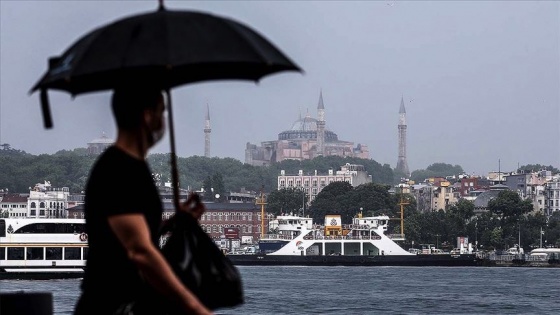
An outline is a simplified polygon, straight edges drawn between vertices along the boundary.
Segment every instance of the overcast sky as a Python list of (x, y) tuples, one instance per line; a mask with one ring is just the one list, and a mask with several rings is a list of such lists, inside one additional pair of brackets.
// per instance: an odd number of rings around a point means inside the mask
[[(279, 132), (290, 128), (301, 112), (315, 117), (319, 93), (323, 91), (327, 128), (337, 133), (340, 139), (368, 145), (371, 159), (396, 167), (398, 152), (397, 129), (400, 100), (404, 95), (408, 126), (408, 162), (411, 170), (423, 169), (436, 161), (461, 165), (466, 172), (483, 175), (494, 170), (510, 171), (523, 164), (542, 164), (560, 167), (560, 3), (553, 1), (436, 1), (432, 2), (370, 1), (351, 2), (319, 1), (209, 1), (205, 2), (165, 1), (167, 9), (186, 10), (201, 10), (244, 22), (261, 33), (304, 69), (306, 73), (285, 72), (266, 77), (258, 84), (247, 81), (215, 81), (179, 87), (172, 91), (178, 156), (204, 155), (204, 119), (207, 102), (211, 113), (211, 155), (219, 157), (230, 157), (243, 161), (245, 144), (276, 139)], [(33, 154), (54, 153), (59, 150), (82, 147), (105, 132), (111, 139), (116, 136), (110, 109), (108, 92), (86, 94), (73, 98), (63, 92), (50, 92), (54, 129), (43, 129), (38, 93), (29, 95), (30, 88), (46, 70), (48, 57), (61, 54), (74, 41), (92, 29), (126, 16), (156, 10), (158, 1), (2, 1), (0, 7), (0, 142)], [(169, 152), (169, 138), (165, 138), (152, 152)]]

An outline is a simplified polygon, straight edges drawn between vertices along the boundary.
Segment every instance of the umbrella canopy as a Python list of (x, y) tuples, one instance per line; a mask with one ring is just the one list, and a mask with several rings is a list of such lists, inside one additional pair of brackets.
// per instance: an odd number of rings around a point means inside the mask
[(65, 91), (74, 96), (83, 93), (115, 89), (124, 84), (129, 85), (153, 86), (167, 91), (173, 179), (176, 207), (178, 203), (178, 177), (177, 173), (171, 101), (169, 90), (180, 85), (196, 82), (211, 80), (235, 79), (257, 81), (267, 75), (286, 70), (301, 71), (299, 67), (295, 64), (270, 42), (261, 35), (247, 26), (231, 19), (202, 12), (165, 10), (160, 0), (160, 8), (156, 11), (124, 18), (96, 29), (81, 37), (59, 57), (50, 58), (48, 70), (32, 88), (30, 93), (40, 90), (43, 115), (45, 128), (51, 128), (52, 124), (47, 93), (49, 89)]
[(52, 89), (66, 91), (73, 95), (88, 92), (113, 89), (124, 81), (133, 80), (165, 89), (193, 82), (221, 79), (241, 79), (257, 81), (266, 75), (285, 70), (301, 70), (269, 41), (255, 31), (240, 23), (230, 19), (202, 12), (165, 10), (162, 6), (158, 11), (125, 18), (91, 31), (76, 42), (59, 57), (49, 59), (49, 68), (42, 78), (33, 87), (31, 92), (41, 89)]

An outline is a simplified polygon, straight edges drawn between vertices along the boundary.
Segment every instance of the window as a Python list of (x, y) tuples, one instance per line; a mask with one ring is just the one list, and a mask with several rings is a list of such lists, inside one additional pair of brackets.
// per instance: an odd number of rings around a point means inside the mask
[(45, 203), (44, 202), (40, 202), (39, 207), (40, 208), (45, 208)]
[(11, 247), (7, 248), (7, 260), (23, 260), (24, 258), (24, 247)]
[(62, 260), (62, 247), (46, 247), (46, 260)]
[(5, 258), (5, 253), (6, 249), (4, 247), (0, 247), (0, 260), (5, 260), (6, 256)]
[(36, 203), (34, 202), (32, 202), (30, 207), (32, 208), (36, 208)]
[(79, 260), (81, 259), (80, 254), (81, 256), (81, 248), (75, 247), (72, 248), (70, 247), (64, 249), (64, 259), (67, 260)]
[(89, 247), (83, 247), (83, 259), (86, 260), (89, 253)]
[(27, 260), (43, 260), (44, 258), (44, 248), (42, 247), (27, 247), (26, 250)]

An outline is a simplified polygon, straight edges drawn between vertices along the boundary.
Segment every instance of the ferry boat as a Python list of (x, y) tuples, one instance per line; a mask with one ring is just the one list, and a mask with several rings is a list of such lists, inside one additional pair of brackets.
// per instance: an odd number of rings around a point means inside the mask
[(481, 264), (481, 259), (477, 258), (475, 254), (417, 254), (406, 251), (395, 242), (404, 240), (404, 234), (390, 235), (386, 234), (390, 218), (388, 216), (356, 217), (351, 225), (342, 225), (340, 215), (326, 215), (324, 225), (317, 225), (313, 223), (311, 218), (289, 215), (278, 216), (276, 221), (277, 225), (273, 229), (274, 233), (263, 235), (258, 243), (259, 251), (255, 254), (229, 254), (228, 258), (236, 265), (291, 265), (314, 266), (332, 266), (336, 265), (349, 266), (476, 266)]
[(88, 238), (85, 232), (85, 219), (47, 218), (1, 218), (0, 223), (0, 279), (46, 279), (69, 278), (79, 278), (83, 276), (88, 251), (87, 242)]

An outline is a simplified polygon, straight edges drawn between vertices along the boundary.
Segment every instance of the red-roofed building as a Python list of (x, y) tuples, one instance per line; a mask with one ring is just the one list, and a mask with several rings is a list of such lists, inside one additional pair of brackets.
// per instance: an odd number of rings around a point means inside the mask
[(7, 217), (11, 218), (26, 217), (28, 210), (27, 206), (28, 204), (28, 199), (27, 195), (19, 194), (15, 194), (4, 194), (0, 202), (0, 217)]

